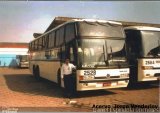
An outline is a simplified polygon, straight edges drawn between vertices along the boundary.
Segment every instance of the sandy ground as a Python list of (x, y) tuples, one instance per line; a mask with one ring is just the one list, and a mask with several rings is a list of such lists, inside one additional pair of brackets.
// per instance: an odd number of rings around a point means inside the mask
[[(45, 80), (37, 81), (33, 76), (28, 69), (18, 69), (0, 68), (0, 107), (2, 111), (8, 110), (17, 111), (62, 111), (60, 112), (67, 111), (83, 111), (87, 112), (89, 111), (93, 111), (92, 107), (95, 105), (129, 105), (133, 104), (138, 105), (155, 105), (159, 106), (159, 85), (158, 83), (154, 83), (147, 85), (141, 85), (131, 89), (127, 88), (115, 89), (102, 90), (94, 91), (88, 91), (82, 92), (76, 97), (72, 99), (64, 98), (63, 95), (63, 89), (58, 87), (55, 83)], [(76, 101), (76, 103), (69, 103), (69, 101)]]

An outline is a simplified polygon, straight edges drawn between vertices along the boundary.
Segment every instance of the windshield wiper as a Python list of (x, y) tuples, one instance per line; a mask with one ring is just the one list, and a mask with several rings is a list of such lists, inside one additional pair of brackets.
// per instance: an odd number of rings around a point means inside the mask
[[(107, 43), (105, 39), (105, 47), (103, 44), (104, 57), (104, 61), (107, 67), (108, 66), (109, 66), (108, 58), (108, 54)], [(106, 47), (106, 52), (105, 50)]]
[[(111, 59), (113, 63), (113, 55), (112, 46), (110, 46), (111, 54)], [(119, 61), (117, 61), (117, 64), (120, 69), (121, 67), (121, 65)]]
[[(102, 66), (106, 66), (107, 65), (108, 67), (108, 61), (106, 55), (105, 49), (105, 45), (103, 45), (103, 53), (102, 51), (101, 55), (98, 60), (98, 61), (99, 62), (94, 65), (95, 67)], [(103, 58), (104, 60), (105, 61), (102, 60)], [(103, 63), (102, 64), (102, 62), (103, 62)]]
[(112, 46), (110, 46), (111, 54), (111, 59), (113, 62), (113, 57)]

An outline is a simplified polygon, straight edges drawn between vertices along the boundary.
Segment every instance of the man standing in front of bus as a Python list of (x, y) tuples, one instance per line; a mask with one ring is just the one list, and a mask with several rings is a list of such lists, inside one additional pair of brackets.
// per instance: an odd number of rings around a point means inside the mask
[(70, 64), (68, 57), (67, 59), (66, 57), (65, 62), (62, 66), (61, 69), (61, 77), (64, 81), (64, 89), (65, 87), (64, 95), (68, 97), (69, 97), (73, 96), (75, 91), (74, 92), (75, 88), (74, 90), (75, 84), (75, 82), (72, 71), (74, 71), (72, 70), (77, 68), (71, 63)]

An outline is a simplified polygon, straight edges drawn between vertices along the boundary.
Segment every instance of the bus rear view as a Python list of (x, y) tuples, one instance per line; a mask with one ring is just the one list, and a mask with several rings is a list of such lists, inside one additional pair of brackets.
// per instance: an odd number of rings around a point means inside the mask
[(131, 74), (130, 78), (131, 78), (130, 82), (132, 83), (136, 83), (142, 81), (154, 81), (159, 79), (160, 73), (160, 28), (151, 27), (137, 26), (133, 26), (125, 28), (126, 36), (126, 42), (128, 54), (128, 58), (131, 66), (130, 70)]
[(28, 68), (29, 66), (29, 62), (28, 55), (17, 55), (17, 59), (18, 67), (21, 68)]

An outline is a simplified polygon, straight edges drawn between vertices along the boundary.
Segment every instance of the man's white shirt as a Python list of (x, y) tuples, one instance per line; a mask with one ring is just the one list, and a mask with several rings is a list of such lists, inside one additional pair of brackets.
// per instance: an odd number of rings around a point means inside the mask
[(68, 65), (64, 63), (61, 68), (61, 77), (62, 79), (64, 75), (67, 75), (72, 74), (72, 69), (75, 68), (76, 68), (73, 64), (69, 63)]

